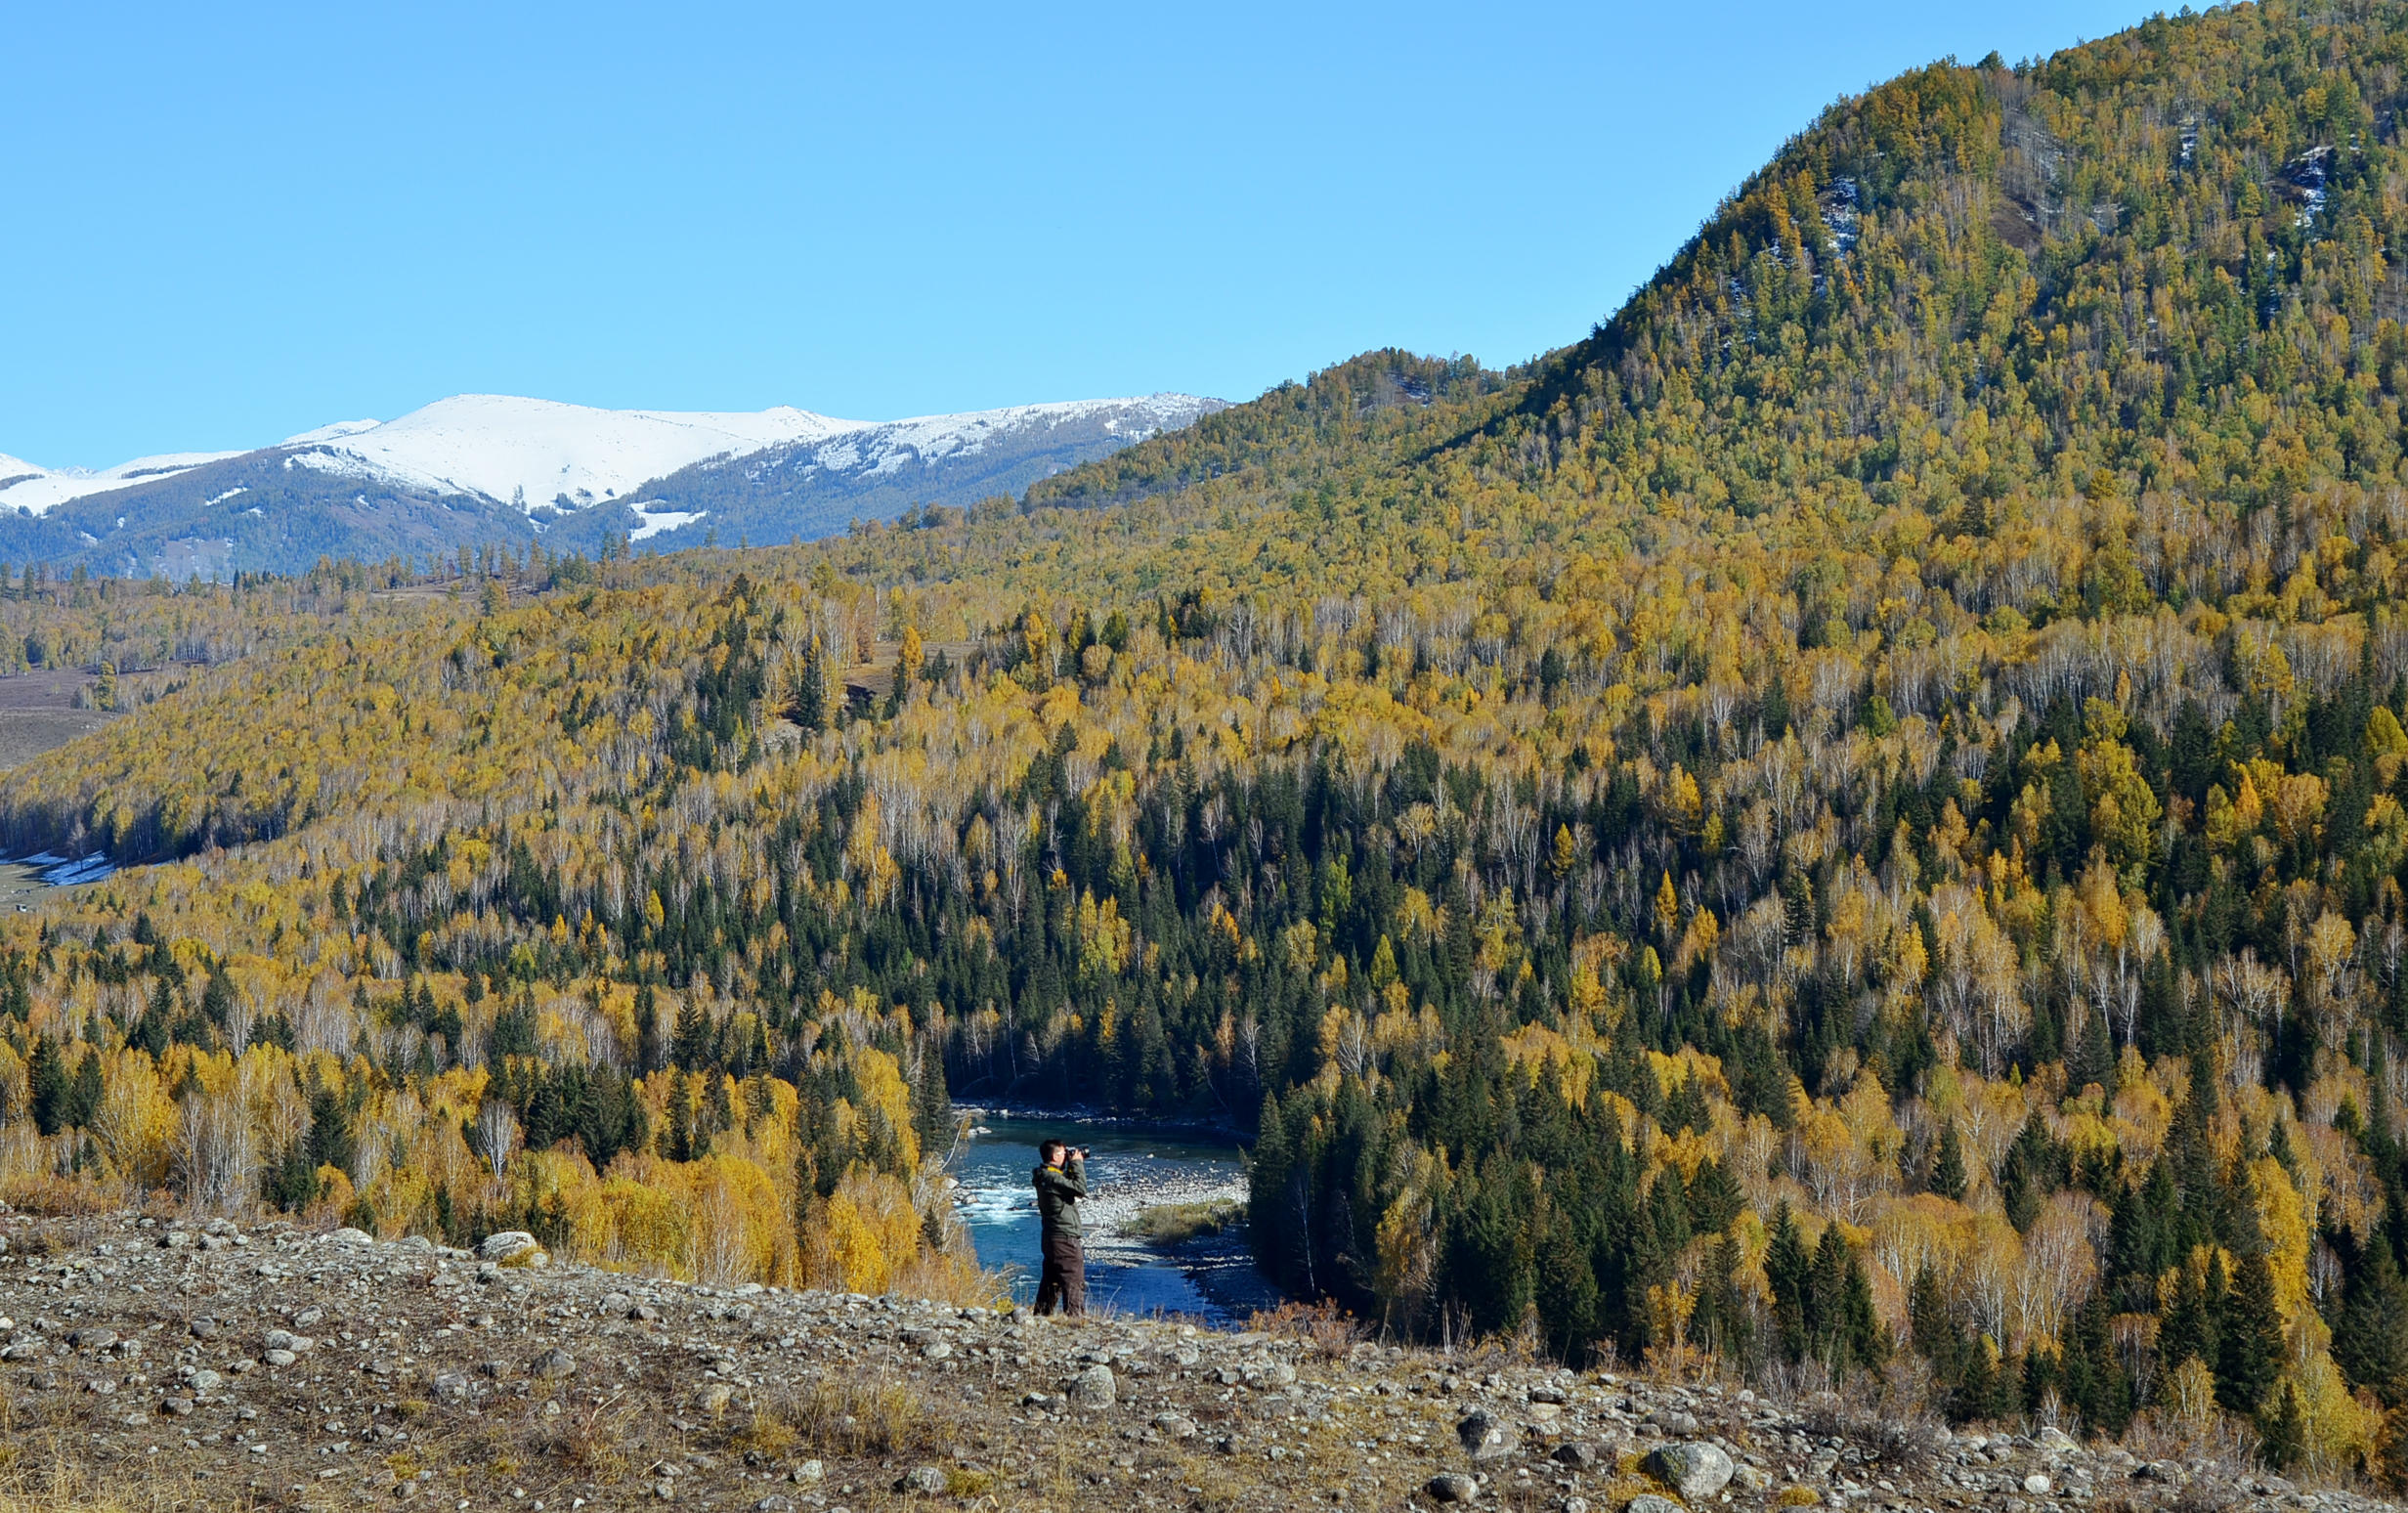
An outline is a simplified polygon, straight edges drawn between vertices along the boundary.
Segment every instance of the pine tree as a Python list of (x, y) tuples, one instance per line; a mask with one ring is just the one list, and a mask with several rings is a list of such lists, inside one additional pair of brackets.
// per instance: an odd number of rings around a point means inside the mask
[(637, 1073), (642, 1076), (648, 1076), (660, 1070), (666, 1059), (658, 996), (651, 982), (640, 983), (636, 991), (634, 1010), (638, 1032)]
[(2262, 1416), (2260, 1453), (2266, 1464), (2279, 1471), (2288, 1471), (2299, 1464), (2305, 1452), (2305, 1433), (2303, 1417), (2295, 1385), (2285, 1380), (2281, 1386), (2278, 1403), (2273, 1411)]
[(54, 1136), (68, 1124), (66, 1116), (68, 1082), (58, 1046), (47, 1034), (35, 1038), (28, 1068), (28, 1095), (37, 1131), (44, 1136)]
[(1724, 1232), (1744, 1208), (1744, 1198), (1737, 1181), (1720, 1158), (1710, 1158), (1700, 1163), (1688, 1190), (1688, 1205), (1691, 1227), (1695, 1232), (1711, 1234)]
[(77, 1129), (87, 1129), (99, 1110), (104, 1091), (101, 1058), (97, 1049), (87, 1048), (77, 1065), (63, 1110), (65, 1122)]
[(2277, 1375), (2283, 1344), (2271, 1275), (2262, 1252), (2252, 1252), (2239, 1259), (2231, 1289), (2218, 1320), (2219, 1344), (2215, 1369), (2217, 1402), (2232, 1412), (2257, 1415), (2265, 1407)]
[(1956, 1121), (1952, 1119), (1943, 1130), (1932, 1174), (1931, 1190), (1940, 1196), (1956, 1201), (1962, 1201), (1966, 1189), (1966, 1172), (1961, 1142)]
[(1786, 1200), (1780, 1203), (1768, 1242), (1765, 1266), (1780, 1347), (1784, 1357), (1793, 1362), (1802, 1360), (1808, 1348), (1808, 1325), (1805, 1304), (1812, 1265)]
[(1917, 1269), (1909, 1290), (1909, 1319), (1914, 1349), (1929, 1362), (1941, 1383), (1953, 1385), (1963, 1381), (1966, 1365), (1967, 1346), (1950, 1314), (1947, 1299), (1938, 1275), (1926, 1265)]
[(2213, 1318), (2206, 1305), (2203, 1286), (2186, 1266), (2176, 1273), (2172, 1295), (2162, 1312), (2158, 1337), (2159, 1360), (2169, 1371), (2186, 1360), (2196, 1359), (2212, 1364), (2218, 1356)]
[[(1887, 1361), (1890, 1351), (1889, 1335), (1879, 1321), (1863, 1257), (1852, 1247), (1847, 1248), (1837, 1323), (1846, 1354), (1857, 1365), (1875, 1369)], [(1826, 1233), (1825, 1244), (1836, 1243), (1837, 1226)]]

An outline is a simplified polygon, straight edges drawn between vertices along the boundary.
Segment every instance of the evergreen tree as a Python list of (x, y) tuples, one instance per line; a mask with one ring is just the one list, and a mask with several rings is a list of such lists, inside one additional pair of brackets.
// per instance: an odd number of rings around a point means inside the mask
[(69, 1083), (58, 1046), (47, 1034), (35, 1037), (28, 1068), (28, 1095), (37, 1130), (44, 1136), (55, 1136), (71, 1121), (67, 1118)]
[(2260, 1430), (2260, 1455), (2267, 1465), (2279, 1471), (2290, 1471), (2303, 1459), (2305, 1451), (2305, 1425), (2296, 1389), (2290, 1381), (2281, 1383), (2279, 1398), (2271, 1412), (2261, 1415)]
[(1966, 1173), (1961, 1143), (1956, 1121), (1952, 1118), (1943, 1130), (1932, 1173), (1931, 1190), (1940, 1196), (1956, 1201), (1962, 1201), (1966, 1189)]
[(2217, 1402), (2232, 1412), (2255, 1416), (2264, 1409), (2279, 1369), (2283, 1341), (2271, 1275), (2263, 1253), (2253, 1251), (2237, 1261), (2230, 1293), (2218, 1321), (2218, 1354), (2215, 1366)]
[(1764, 1266), (1773, 1301), (1774, 1322), (1781, 1350), (1787, 1361), (1802, 1361), (1809, 1347), (1806, 1301), (1813, 1262), (1806, 1250), (1785, 1199), (1778, 1208), (1768, 1241)]
[(77, 1064), (67, 1096), (63, 1104), (63, 1115), (66, 1123), (76, 1129), (87, 1129), (99, 1110), (104, 1091), (101, 1058), (97, 1049), (87, 1047)]

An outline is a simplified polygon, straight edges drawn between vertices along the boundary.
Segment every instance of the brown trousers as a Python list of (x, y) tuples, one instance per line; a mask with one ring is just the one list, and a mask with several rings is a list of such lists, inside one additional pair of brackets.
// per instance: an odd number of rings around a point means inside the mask
[(1041, 1242), (1043, 1263), (1034, 1311), (1042, 1317), (1059, 1311), (1071, 1317), (1083, 1316), (1086, 1284), (1082, 1242), (1080, 1237), (1046, 1233)]

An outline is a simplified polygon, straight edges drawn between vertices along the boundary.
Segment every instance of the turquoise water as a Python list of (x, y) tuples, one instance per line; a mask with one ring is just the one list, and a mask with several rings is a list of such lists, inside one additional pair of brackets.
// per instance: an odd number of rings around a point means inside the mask
[(1208, 1140), (1081, 1126), (1073, 1121), (1046, 1121), (972, 1113), (973, 1135), (955, 1161), (957, 1210), (968, 1228), (982, 1267), (1014, 1273), (1014, 1295), (1026, 1302), (1034, 1297), (1039, 1266), (1039, 1222), (1031, 1180), (1040, 1140), (1054, 1135), (1091, 1149), (1087, 1172), (1091, 1197), (1080, 1205), (1085, 1228), (1089, 1307), (1139, 1315), (1183, 1315), (1216, 1323), (1239, 1322), (1255, 1308), (1271, 1306), (1277, 1299), (1245, 1255), (1242, 1233), (1220, 1236), (1165, 1252), (1119, 1235), (1117, 1227), (1150, 1204), (1245, 1195), (1245, 1169), (1237, 1146)]

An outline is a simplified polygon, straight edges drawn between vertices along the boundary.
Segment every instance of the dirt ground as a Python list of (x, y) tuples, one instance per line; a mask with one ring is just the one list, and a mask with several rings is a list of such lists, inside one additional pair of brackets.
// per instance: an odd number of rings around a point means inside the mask
[(74, 695), (98, 681), (92, 674), (74, 670), (45, 670), (0, 679), (0, 769), (14, 767), (106, 724), (116, 715), (98, 711), (74, 708)]

